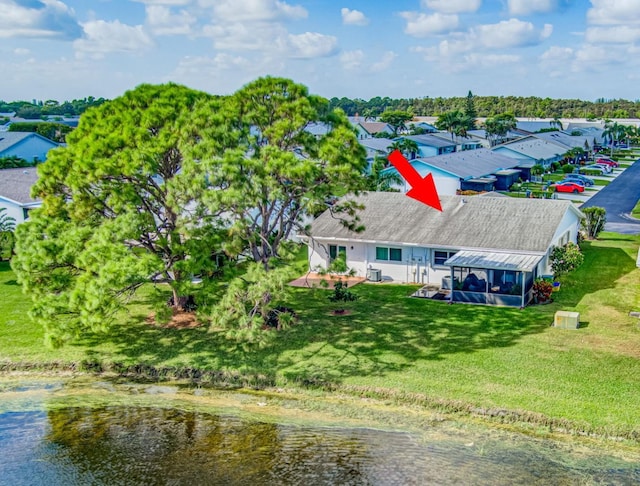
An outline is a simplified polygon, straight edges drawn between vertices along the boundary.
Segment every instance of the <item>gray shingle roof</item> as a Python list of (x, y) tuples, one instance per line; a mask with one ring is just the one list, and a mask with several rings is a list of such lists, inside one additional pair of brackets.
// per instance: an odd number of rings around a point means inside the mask
[(311, 234), (317, 238), (329, 238), (383, 242), (390, 244), (404, 244), (470, 250), (490, 250), (524, 252), (546, 252), (558, 227), (567, 211), (579, 212), (570, 201), (560, 200), (527, 199), (486, 197), (441, 196), (442, 213), (399, 193), (370, 192), (355, 199), (366, 207), (358, 213), (365, 230), (359, 233), (348, 230), (328, 211), (319, 216), (312, 224)]
[(581, 136), (573, 136), (563, 132), (556, 131), (552, 132), (535, 133), (533, 136), (561, 146), (566, 150), (576, 147), (585, 148), (585, 142), (590, 145), (593, 138), (592, 136), (590, 141), (589, 137)]
[(448, 172), (457, 176), (462, 179), (467, 179), (476, 177), (480, 177), (492, 174), (498, 170), (514, 167), (518, 165), (518, 161), (511, 157), (497, 153), (485, 148), (463, 151), (440, 155), (432, 157), (418, 159), (423, 163)]
[(31, 188), (38, 178), (36, 168), (30, 167), (24, 168), (4, 169), (0, 170), (0, 196), (7, 198), (22, 204), (26, 204), (38, 201), (31, 198), (30, 193)]
[(411, 140), (415, 141), (419, 145), (423, 145), (430, 146), (438, 148), (451, 147), (455, 147), (456, 143), (450, 140), (446, 140), (431, 134), (424, 134), (422, 135), (412, 135), (401, 137)]
[(510, 142), (507, 142), (501, 145), (494, 147), (492, 150), (499, 152), (501, 148), (506, 148), (534, 159), (539, 160), (545, 160), (555, 158), (560, 156), (567, 151), (557, 145), (542, 139), (530, 136)]

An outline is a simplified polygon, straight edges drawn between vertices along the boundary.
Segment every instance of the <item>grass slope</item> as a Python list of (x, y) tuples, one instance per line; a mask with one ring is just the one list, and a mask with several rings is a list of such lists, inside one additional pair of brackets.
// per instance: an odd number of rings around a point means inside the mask
[[(106, 334), (85, 336), (82, 340), (56, 351), (42, 347), (42, 331), (27, 320), (28, 300), (22, 295), (6, 262), (0, 264), (0, 288), (3, 292), (0, 320), (0, 363), (79, 362), (83, 360), (106, 363), (139, 364), (160, 367), (185, 367), (253, 375), (270, 384), (317, 383), (360, 390), (385, 390), (394, 395), (420, 394), (446, 401), (453, 401), (484, 409), (499, 408), (537, 413), (556, 419), (569, 419), (600, 431), (640, 433), (640, 331), (637, 319), (629, 316), (629, 311), (640, 310), (640, 271), (634, 266), (640, 237), (605, 233), (600, 240), (584, 243), (585, 265), (564, 280), (553, 304), (517, 309), (446, 303), (408, 297), (417, 287), (404, 285), (363, 284), (353, 288), (360, 300), (347, 304), (351, 312), (343, 316), (331, 316), (327, 289), (293, 289), (287, 304), (299, 313), (298, 324), (285, 331), (273, 332), (273, 342), (261, 349), (245, 348), (224, 338), (224, 333), (205, 329), (161, 329), (144, 323), (148, 311), (142, 302)], [(550, 327), (555, 310), (579, 310), (582, 324), (580, 330), (569, 331)]]

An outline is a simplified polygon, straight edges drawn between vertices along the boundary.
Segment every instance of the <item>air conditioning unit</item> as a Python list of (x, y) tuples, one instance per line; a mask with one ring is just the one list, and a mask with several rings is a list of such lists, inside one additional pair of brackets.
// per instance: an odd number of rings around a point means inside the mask
[(554, 318), (554, 327), (565, 329), (579, 329), (580, 314), (578, 312), (562, 311), (556, 311)]
[(382, 280), (381, 269), (374, 269), (372, 268), (368, 270), (368, 280), (374, 282), (379, 282)]

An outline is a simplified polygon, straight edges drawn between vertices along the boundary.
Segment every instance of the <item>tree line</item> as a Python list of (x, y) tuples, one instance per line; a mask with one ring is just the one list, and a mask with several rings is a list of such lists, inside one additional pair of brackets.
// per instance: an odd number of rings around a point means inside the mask
[(90, 96), (80, 99), (75, 99), (71, 101), (65, 101), (61, 103), (56, 100), (43, 100), (5, 102), (0, 100), (0, 113), (15, 113), (15, 116), (27, 119), (39, 119), (44, 117), (67, 116), (77, 116), (82, 114), (89, 108), (100, 105), (108, 101), (102, 97), (98, 98)]
[[(607, 100), (602, 98), (592, 102), (578, 99), (557, 99), (533, 97), (499, 96), (479, 96), (473, 95), (474, 106), (478, 117), (488, 117), (504, 113), (511, 113), (517, 117), (544, 118), (575, 118), (600, 119), (640, 118), (640, 100), (632, 101), (620, 99)], [(408, 111), (417, 116), (437, 116), (445, 112), (464, 111), (468, 104), (468, 96), (447, 98), (441, 97), (432, 98), (427, 96), (422, 98), (393, 99), (388, 97), (374, 97), (367, 101), (357, 98), (353, 99), (332, 97), (330, 101), (330, 108), (341, 108), (347, 115), (376, 118), (386, 111)]]

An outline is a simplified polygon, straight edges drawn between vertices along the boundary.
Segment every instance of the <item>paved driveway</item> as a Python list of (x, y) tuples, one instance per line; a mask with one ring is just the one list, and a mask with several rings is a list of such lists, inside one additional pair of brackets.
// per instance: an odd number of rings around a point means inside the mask
[(633, 219), (629, 215), (632, 210), (640, 198), (640, 161), (637, 161), (624, 171), (581, 206), (583, 208), (594, 206), (603, 207), (607, 213), (607, 222), (605, 228), (608, 231), (629, 234), (640, 234), (640, 220)]

